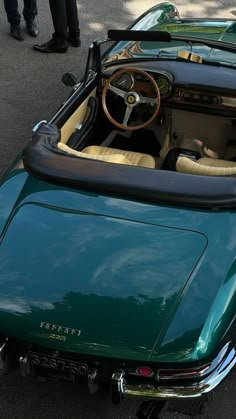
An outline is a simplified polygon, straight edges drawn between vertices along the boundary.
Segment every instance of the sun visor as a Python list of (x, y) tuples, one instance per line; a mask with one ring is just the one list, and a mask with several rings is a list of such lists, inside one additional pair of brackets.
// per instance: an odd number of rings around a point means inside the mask
[(170, 42), (171, 40), (171, 36), (168, 32), (164, 31), (149, 31), (123, 30), (108, 30), (107, 34), (108, 34), (109, 39), (113, 41), (155, 41)]

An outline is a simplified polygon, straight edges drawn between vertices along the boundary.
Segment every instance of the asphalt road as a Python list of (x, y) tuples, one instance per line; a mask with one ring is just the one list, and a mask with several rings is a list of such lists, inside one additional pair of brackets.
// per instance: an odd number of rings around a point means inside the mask
[[(0, 4), (0, 126), (1, 130), (0, 143), (1, 148), (0, 159), (0, 172), (4, 171), (8, 164), (30, 139), (31, 129), (35, 123), (43, 119), (50, 119), (60, 105), (66, 98), (69, 92), (60, 82), (63, 72), (72, 71), (80, 78), (83, 72), (86, 60), (88, 46), (93, 39), (104, 35), (108, 28), (124, 28), (135, 18), (146, 9), (157, 3), (152, 0), (128, 0), (124, 2), (120, 0), (105, 0), (98, 2), (91, 0), (84, 2), (78, 2), (82, 36), (82, 48), (79, 50), (71, 48), (66, 55), (41, 55), (33, 51), (32, 46), (36, 41), (26, 35), (24, 42), (18, 42), (12, 39), (8, 34), (9, 29), (2, 2)], [(0, 380), (0, 419), (40, 418), (97, 419), (123, 419), (134, 418), (138, 403), (133, 401), (125, 401), (119, 408), (111, 405), (109, 395), (102, 391), (94, 396), (88, 395), (87, 389), (74, 386), (69, 384), (47, 383), (36, 381), (24, 381), (15, 374)], [(236, 418), (236, 401), (235, 397), (236, 379), (235, 370), (209, 400), (202, 418), (231, 419)], [(194, 17), (210, 16), (235, 18), (236, 10), (235, 0), (227, 0), (217, 1), (211, 0), (195, 3), (190, 0), (177, 0), (176, 3), (182, 16)], [(40, 34), (37, 42), (44, 42), (50, 38), (52, 31), (52, 25), (47, 0), (40, 0), (38, 21), (40, 28)], [(190, 417), (169, 412), (162, 415), (162, 419), (173, 418), (186, 418)], [(22, 11), (22, 0), (19, 5)]]

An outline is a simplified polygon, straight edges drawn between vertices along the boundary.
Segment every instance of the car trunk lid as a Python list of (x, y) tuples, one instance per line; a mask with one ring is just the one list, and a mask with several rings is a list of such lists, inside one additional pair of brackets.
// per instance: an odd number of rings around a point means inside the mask
[(170, 226), (160, 226), (108, 216), (49, 207), (31, 203), (20, 206), (16, 211), (8, 227), (0, 247), (0, 281), (1, 285), (0, 312), (1, 332), (7, 335), (63, 350), (79, 352), (94, 355), (146, 360), (150, 355), (157, 339), (207, 244), (207, 240), (203, 234)]

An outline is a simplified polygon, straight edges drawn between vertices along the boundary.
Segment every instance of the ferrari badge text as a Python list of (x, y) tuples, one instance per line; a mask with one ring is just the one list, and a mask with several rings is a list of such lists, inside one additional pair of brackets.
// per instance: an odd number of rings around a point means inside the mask
[(73, 336), (80, 336), (81, 334), (81, 330), (76, 329), (58, 325), (52, 324), (42, 321), (40, 324), (40, 328), (53, 332), (57, 332), (61, 334)]

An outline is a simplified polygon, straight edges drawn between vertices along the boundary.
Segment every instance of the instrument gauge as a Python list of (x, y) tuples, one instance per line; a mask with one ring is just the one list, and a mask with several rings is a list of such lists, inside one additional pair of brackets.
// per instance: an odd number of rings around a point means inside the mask
[(126, 91), (130, 91), (132, 88), (134, 84), (134, 79), (132, 75), (128, 73), (123, 73), (115, 78), (112, 83), (112, 85), (122, 90)]
[(163, 77), (159, 77), (156, 81), (157, 84), (160, 91), (161, 96), (166, 96), (170, 93), (171, 87), (170, 83), (168, 79)]

